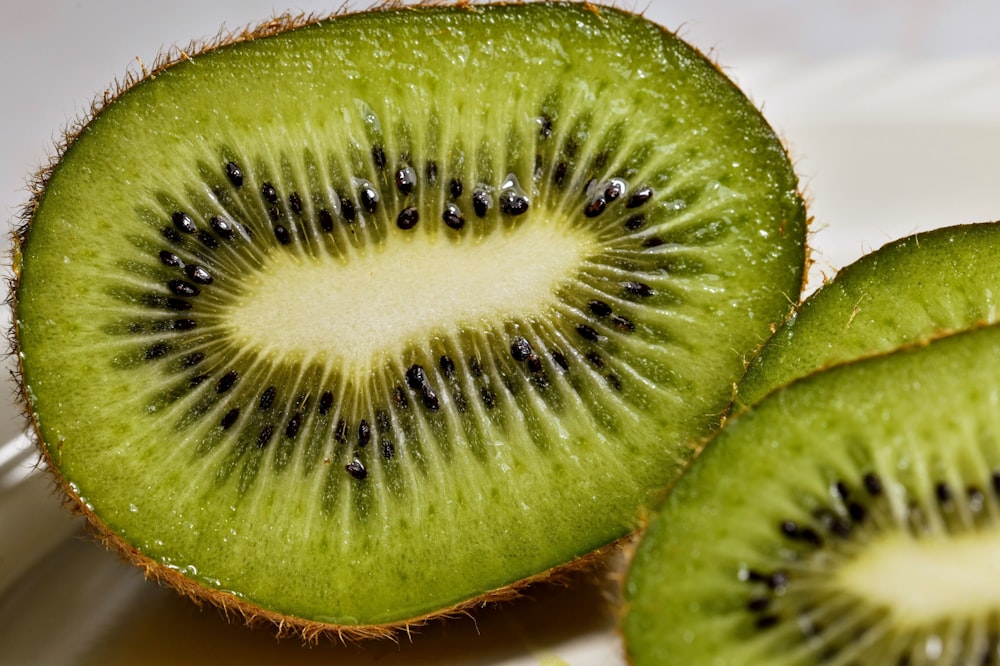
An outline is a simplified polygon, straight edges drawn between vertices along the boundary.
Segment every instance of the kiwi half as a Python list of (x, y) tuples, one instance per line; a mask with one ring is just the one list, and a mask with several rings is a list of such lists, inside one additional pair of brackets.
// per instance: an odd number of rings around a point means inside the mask
[(744, 363), (799, 293), (804, 265), (805, 212), (785, 150), (752, 104), (704, 57), (663, 29), (627, 12), (587, 4), (551, 3), (476, 6), (464, 4), (344, 14), (321, 22), (280, 20), (160, 66), (99, 109), (71, 135), (55, 166), (44, 173), (16, 241), (15, 326), (24, 393), (45, 456), (71, 498), (109, 544), (155, 577), (194, 597), (307, 634), (371, 635), (494, 597), (631, 533), (640, 508), (687, 465), (696, 444), (719, 424)]
[(1000, 222), (952, 226), (911, 235), (889, 243), (843, 269), (829, 282), (812, 294), (762, 347), (739, 384), (734, 411), (752, 405), (769, 392), (811, 372), (839, 363), (885, 352), (978, 325), (996, 322), (1000, 316), (1000, 265), (995, 261), (996, 247), (1000, 246)]
[(677, 483), (637, 549), (626, 581), (627, 611), (623, 627), (633, 664), (794, 665), (1000, 664), (1000, 597), (996, 576), (1000, 535), (1000, 328), (994, 324), (814, 374), (772, 394), (730, 422)]

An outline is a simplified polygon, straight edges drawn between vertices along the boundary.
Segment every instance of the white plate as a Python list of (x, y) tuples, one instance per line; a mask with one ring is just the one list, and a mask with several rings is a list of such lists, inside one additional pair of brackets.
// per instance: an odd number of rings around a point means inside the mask
[[(927, 2), (844, 3), (823, 10), (788, 0), (741, 4), (689, 1), (649, 7), (646, 15), (668, 26), (685, 25), (681, 32), (705, 50), (712, 49), (790, 145), (812, 207), (817, 278), (896, 237), (932, 227), (1000, 218), (1000, 48), (994, 45), (991, 27), (1000, 24), (1000, 10), (987, 3)], [(234, 663), (257, 664), (412, 664), (613, 666), (625, 663), (615, 630), (611, 586), (602, 576), (578, 577), (570, 587), (532, 589), (528, 598), (427, 627), (402, 641), (350, 646), (323, 644), (310, 648), (226, 621), (142, 580), (142, 576), (81, 535), (80, 524), (60, 507), (20, 431), (12, 405), (0, 414), (0, 476), (0, 662), (18, 664)], [(160, 48), (193, 36), (213, 34), (218, 25), (240, 26), (271, 12), (270, 1), (211, 3), (176, 0), (156, 8), (138, 3), (109, 3), (95, 8), (39, 1), (10, 9), (0, 29), (1, 90), (0, 125), (6, 157), (0, 163), (0, 197), (11, 215), (25, 201), (22, 177), (40, 162), (57, 131), (136, 56), (148, 62)], [(298, 5), (323, 12), (318, 1)]]

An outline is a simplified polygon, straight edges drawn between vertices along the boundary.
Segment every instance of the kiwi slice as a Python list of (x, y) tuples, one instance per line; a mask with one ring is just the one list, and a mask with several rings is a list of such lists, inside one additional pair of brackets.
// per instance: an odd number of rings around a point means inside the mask
[(915, 234), (893, 241), (841, 270), (832, 280), (813, 293), (762, 347), (739, 384), (734, 411), (756, 403), (769, 392), (797, 378), (831, 365), (888, 351), (981, 324), (995, 322), (1000, 314), (1000, 268), (995, 259), (995, 248), (1000, 246), (1000, 222), (952, 226)]
[(665, 30), (627, 12), (584, 4), (459, 5), (348, 14), (317, 22), (279, 20), (203, 51), (189, 51), (116, 96), (73, 133), (55, 167), (43, 175), (18, 242), (13, 300), (25, 396), (49, 464), (104, 539), (153, 576), (197, 597), (289, 629), (364, 636), (505, 594), (520, 581), (538, 578), (632, 532), (639, 508), (688, 464), (695, 442), (719, 425), (746, 355), (759, 345), (800, 288), (804, 264), (804, 208), (784, 149), (757, 110), (709, 61)]
[(790, 665), (795, 664), (1000, 664), (1000, 596), (996, 584), (1000, 505), (1000, 326), (973, 329), (884, 355), (842, 365), (810, 376), (777, 391), (731, 421), (677, 483), (637, 549), (626, 581), (627, 611), (622, 627), (634, 664)]

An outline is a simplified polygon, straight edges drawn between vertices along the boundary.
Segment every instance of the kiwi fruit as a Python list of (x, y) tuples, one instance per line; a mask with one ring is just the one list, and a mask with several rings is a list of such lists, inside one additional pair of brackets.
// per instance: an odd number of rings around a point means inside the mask
[(900, 664), (1000, 664), (1000, 593), (996, 590), (1000, 503), (1000, 327), (991, 324), (815, 373), (776, 391), (730, 421), (672, 489), (635, 552), (625, 585), (626, 609), (622, 627), (633, 664), (792, 665), (819, 664), (893, 665)]
[(752, 103), (705, 57), (664, 29), (632, 13), (587, 3), (461, 4), (346, 13), (322, 20), (280, 19), (156, 64), (147, 76), (110, 93), (69, 135), (53, 166), (42, 173), (15, 240), (13, 308), (23, 393), (46, 463), (101, 539), (152, 577), (194, 598), (304, 636), (375, 636), (511, 594), (521, 585), (573, 565), (634, 531), (642, 507), (686, 467), (698, 442), (718, 427), (747, 357), (783, 318), (800, 289), (805, 262), (805, 211), (785, 149)]
[(892, 242), (850, 264), (808, 298), (762, 347), (739, 384), (733, 411), (752, 405), (771, 391), (809, 373), (839, 363), (884, 352), (985, 323), (997, 322), (1000, 303), (1000, 268), (995, 260), (995, 248), (1000, 245), (1000, 222), (952, 226), (914, 234)]

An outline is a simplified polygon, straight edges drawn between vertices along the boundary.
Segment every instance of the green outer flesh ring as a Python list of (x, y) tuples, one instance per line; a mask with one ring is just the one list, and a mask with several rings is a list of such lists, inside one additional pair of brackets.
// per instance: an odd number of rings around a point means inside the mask
[[(992, 325), (957, 333), (928, 343), (849, 363), (819, 372), (779, 389), (727, 423), (671, 491), (636, 549), (625, 584), (626, 613), (621, 625), (631, 663), (636, 665), (701, 664), (708, 666), (783, 666), (822, 663), (831, 655), (811, 652), (808, 641), (768, 644), (768, 633), (755, 628), (747, 603), (752, 594), (737, 575), (743, 567), (769, 572), (784, 544), (777, 531), (780, 520), (808, 520), (812, 503), (829, 497), (831, 485), (840, 479), (858, 488), (860, 475), (873, 470), (881, 476), (886, 495), (933, 502), (935, 479), (944, 479), (958, 489), (965, 483), (985, 483), (1000, 464), (1000, 393), (996, 379), (1000, 370), (1000, 327)], [(866, 660), (863, 653), (850, 663), (890, 663), (879, 659)], [(795, 618), (781, 618), (794, 627)]]
[[(339, 625), (389, 625), (441, 611), (572, 560), (631, 532), (641, 508), (684, 467), (695, 442), (708, 435), (727, 407), (744, 358), (766, 337), (770, 323), (781, 319), (802, 283), (805, 217), (794, 174), (780, 143), (752, 105), (705, 59), (665, 31), (625, 12), (580, 5), (531, 4), (469, 8), (426, 8), (344, 16), (280, 35), (224, 46), (160, 70), (107, 106), (79, 132), (46, 182), (35, 211), (18, 241), (15, 323), (26, 397), (48, 458), (88, 510), (129, 548), (207, 588), (231, 592), (249, 604), (297, 619)], [(445, 95), (455, 94), (460, 80), (468, 97), (486, 105), (498, 71), (542, 85), (553, 62), (564, 63), (558, 81), (582, 72), (598, 87), (642, 76), (645, 91), (638, 118), (665, 131), (664, 144), (721, 131), (694, 160), (718, 165), (738, 203), (720, 210), (724, 241), (705, 250), (706, 272), (718, 281), (685, 312), (688, 336), (711, 347), (687, 372), (673, 413), (654, 415), (606, 451), (583, 439), (511, 474), (448, 481), (444, 470), (423, 504), (417, 496), (408, 513), (357, 523), (338, 523), (317, 512), (313, 495), (288, 492), (282, 484), (261, 488), (239, 502), (217, 489), (212, 471), (199, 465), (194, 444), (177, 440), (172, 424), (134, 417), (136, 393), (163, 382), (155, 363), (116, 373), (95, 349), (106, 343), (101, 312), (109, 308), (105, 287), (117, 270), (114, 240), (139, 209), (157, 209), (151, 193), (170, 189), (177, 165), (213, 162), (219, 142), (267, 152), (269, 128), (279, 144), (306, 145), (316, 95), (337, 114), (357, 111), (353, 97), (373, 94), (355, 68), (365, 62), (383, 62), (382, 75)], [(433, 75), (400, 57), (388, 61), (375, 51), (389, 45), (434, 61)], [(375, 489), (373, 505), (384, 510), (388, 498)], [(332, 75), (319, 74), (327, 62), (339, 63)], [(281, 95), (275, 95), (271, 77), (280, 77)], [(198, 99), (207, 99), (210, 112), (200, 113)], [(743, 165), (727, 167), (734, 154)], [(525, 41), (524, 34), (548, 36)]]
[(1000, 244), (1000, 223), (982, 223), (942, 228), (909, 236), (893, 241), (841, 270), (834, 278), (811, 295), (763, 346), (738, 386), (734, 411), (754, 404), (771, 391), (809, 373), (850, 360), (876, 354), (978, 325), (997, 321), (1000, 299), (1000, 267), (996, 260), (996, 249)]

